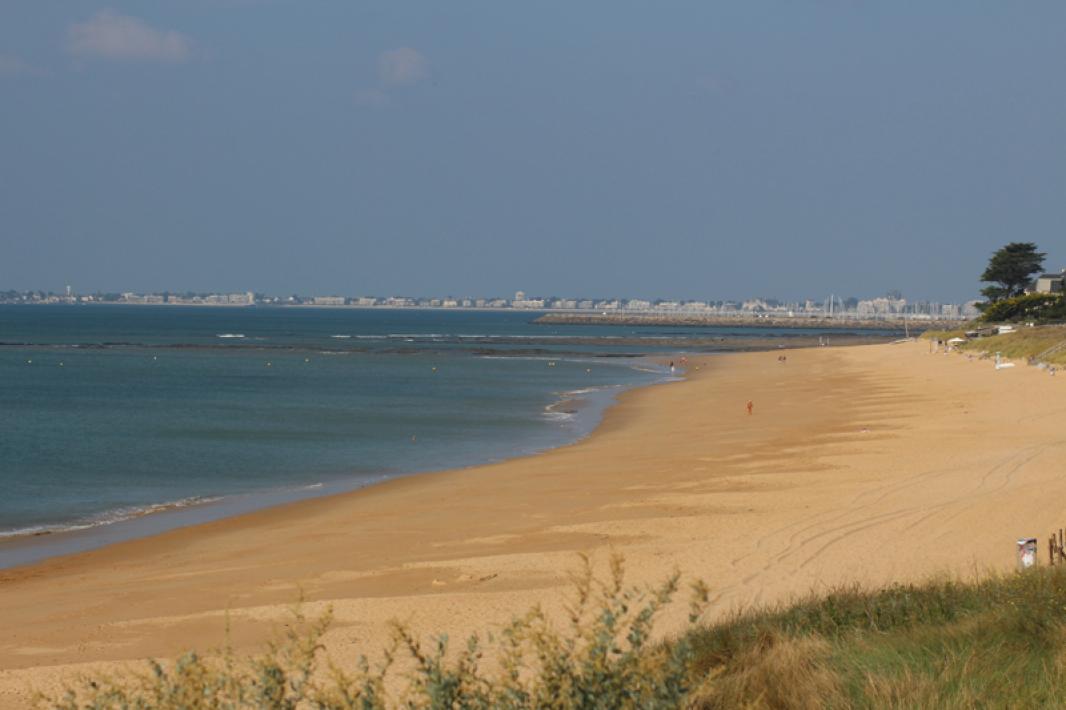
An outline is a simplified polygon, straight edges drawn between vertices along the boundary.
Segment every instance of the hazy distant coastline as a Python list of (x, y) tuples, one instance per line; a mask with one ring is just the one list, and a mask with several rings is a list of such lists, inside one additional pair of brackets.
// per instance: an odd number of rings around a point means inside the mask
[(826, 328), (852, 330), (910, 330), (917, 332), (940, 327), (958, 327), (959, 320), (916, 319), (899, 317), (895, 318), (871, 319), (848, 316), (813, 316), (779, 317), (754, 314), (730, 316), (703, 314), (591, 313), (574, 313), (548, 312), (533, 321), (538, 324), (580, 325), (681, 326), (740, 326), (748, 328), (793, 328), (797, 329)]
[[(553, 296), (531, 296), (517, 290), (512, 297), (445, 297), (306, 295), (276, 296), (253, 291), (200, 293), (190, 292), (97, 292), (82, 295), (67, 285), (65, 292), (0, 290), (0, 304), (9, 305), (63, 304), (72, 305), (112, 304), (186, 306), (251, 306), (317, 308), (355, 310), (415, 310), (516, 312), (532, 314), (555, 312), (577, 316), (612, 315), (618, 317), (661, 318), (670, 320), (645, 320), (646, 323), (684, 323), (691, 319), (720, 319), (727, 325), (743, 322), (760, 323), (769, 318), (793, 328), (796, 320), (893, 321), (961, 322), (978, 316), (977, 300), (961, 304), (907, 300), (897, 291), (866, 299), (830, 295), (823, 300), (808, 299), (788, 301), (771, 298), (711, 300), (689, 300), (626, 298), (580, 298)], [(698, 320), (701, 324), (714, 321)]]

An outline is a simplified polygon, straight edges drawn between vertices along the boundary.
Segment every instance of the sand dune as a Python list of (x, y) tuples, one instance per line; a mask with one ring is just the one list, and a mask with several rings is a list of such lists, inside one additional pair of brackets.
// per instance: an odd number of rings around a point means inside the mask
[(577, 444), (526, 459), (393, 481), (364, 491), (300, 503), (0, 573), (0, 706), (24, 704), (29, 686), (48, 687), (75, 671), (220, 644), (228, 608), (237, 647), (253, 646), (271, 633), (272, 621), (283, 621), (302, 590), (311, 611), (331, 603), (338, 621), (325, 640), (335, 658), (346, 659), (384, 644), (386, 619), (403, 618), (422, 634), (445, 630), (454, 636), (498, 625), (538, 600), (558, 605), (579, 550), (604, 561), (608, 550), (624, 552), (631, 581), (658, 581), (675, 568), (707, 580), (714, 590), (714, 614), (739, 606), (776, 602), (815, 589), (850, 581), (873, 585), (943, 573), (963, 575), (1014, 566), (1014, 540), (1066, 525), (1066, 379), (1025, 367), (995, 371), (989, 362), (929, 353), (925, 343), (789, 351), (784, 365), (776, 352), (712, 356), (692, 362), (688, 380), (627, 393), (592, 437)]

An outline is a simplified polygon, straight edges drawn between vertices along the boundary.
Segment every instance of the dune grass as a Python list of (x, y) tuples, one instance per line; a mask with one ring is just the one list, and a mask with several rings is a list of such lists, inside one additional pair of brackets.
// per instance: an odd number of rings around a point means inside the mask
[(1066, 569), (1050, 568), (969, 583), (947, 581), (897, 586), (874, 592), (842, 590), (773, 610), (744, 614), (729, 621), (696, 629), (689, 633), (698, 674), (706, 680), (688, 699), (690, 706), (701, 708), (761, 707), (766, 708), (1061, 707), (1066, 697)]
[[(668, 642), (650, 642), (655, 617), (679, 590), (678, 576), (655, 588), (639, 589), (623, 585), (621, 561), (615, 561), (609, 580), (596, 581), (587, 563), (575, 579), (575, 598), (565, 623), (557, 629), (538, 608), (529, 611), (492, 640), (498, 657), (490, 672), (479, 663), (484, 645), (474, 636), (460, 652), (447, 653), (444, 639), (426, 649), (406, 630), (397, 626), (396, 643), (380, 666), (343, 671), (331, 667), (319, 643), (329, 618), (310, 621), (255, 658), (185, 656), (172, 665), (152, 664), (144, 675), (89, 679), (59, 698), (40, 698), (40, 705), (67, 710), (115, 708), (367, 708), (885, 708), (1062, 707), (1066, 689), (1066, 568), (1046, 568), (965, 583), (947, 580), (868, 591), (845, 588), (776, 608), (746, 612), (714, 624), (699, 623), (708, 589), (697, 582), (690, 604), (690, 630)], [(413, 666), (396, 694), (390, 696), (385, 677), (399, 653)]]
[[(1051, 325), (1038, 327), (1021, 327), (1014, 332), (973, 340), (961, 345), (961, 350), (991, 353), (1001, 352), (1004, 357), (1015, 359), (1025, 359), (1039, 356), (1055, 346), (1066, 343), (1066, 325)], [(1043, 356), (1039, 358), (1047, 364), (1066, 365), (1066, 344), (1060, 350)]]
[(971, 330), (976, 327), (973, 321), (961, 325), (957, 328), (945, 330), (927, 330), (922, 333), (920, 337), (924, 339), (941, 340), (947, 340), (956, 337), (964, 337), (967, 330)]

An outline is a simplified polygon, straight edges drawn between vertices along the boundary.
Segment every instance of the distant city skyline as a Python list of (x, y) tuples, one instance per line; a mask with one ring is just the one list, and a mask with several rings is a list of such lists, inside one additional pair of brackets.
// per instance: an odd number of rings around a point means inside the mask
[(976, 317), (979, 312), (976, 299), (959, 304), (928, 301), (908, 301), (897, 291), (871, 298), (843, 297), (831, 294), (823, 300), (809, 298), (792, 301), (755, 297), (739, 299), (702, 300), (693, 299), (562, 296), (551, 294), (529, 294), (520, 290), (509, 296), (443, 296), (415, 297), (407, 295), (275, 295), (252, 291), (240, 292), (116, 292), (81, 294), (68, 285), (62, 292), (0, 290), (0, 304), (89, 304), (218, 306), (289, 306), (306, 307), (430, 309), (497, 309), (527, 311), (560, 311), (647, 314), (651, 313), (698, 317), (727, 315), (768, 316), (789, 318), (818, 317), (836, 317), (877, 320), (881, 319), (914, 318), (958, 320)]
[[(242, 293), (298, 295), (316, 294), (357, 296), (366, 295), (372, 292), (351, 287), (335, 289), (312, 288), (274, 291), (257, 288), (191, 288), (187, 287), (169, 288), (94, 288), (74, 289), (78, 293), (102, 293), (119, 294), (128, 292), (145, 293), (201, 294)], [(819, 298), (817, 293), (800, 291), (800, 296), (785, 297), (767, 294), (746, 295), (728, 294), (713, 296), (679, 296), (675, 294), (649, 293), (645, 290), (640, 296), (624, 295), (616, 289), (595, 293), (587, 291), (565, 296), (575, 298), (606, 298), (697, 301), (717, 302), (756, 299), (784, 302), (795, 302)], [(879, 293), (864, 291), (856, 293), (828, 292), (823, 298), (833, 295), (840, 299), (902, 298), (914, 302), (961, 303), (984, 300), (979, 291), (982, 283), (975, 278), (972, 293), (956, 299), (942, 299), (923, 297), (907, 293), (901, 289), (893, 287)], [(475, 293), (482, 293), (482, 297), (497, 298), (508, 297), (508, 291), (483, 292), (468, 288), (459, 288), (436, 293), (414, 290), (393, 289), (376, 292), (376, 297), (399, 296), (421, 299), (451, 297), (471, 297)], [(69, 282), (61, 285), (34, 286), (26, 287), (0, 283), (0, 292), (7, 290), (30, 292), (34, 291), (60, 294), (73, 287)], [(1066, 272), (1066, 266), (1053, 268), (1049, 258), (1042, 273), (1054, 273)], [(529, 290), (529, 293), (554, 298), (558, 292)]]
[(1060, 91), (1066, 4), (1043, 1), (1028, 4), (751, 2), (583, 3), (384, 3), (253, 1), (74, 0), (66, 3), (0, 4), (0, 249), (0, 284), (14, 289), (161, 290), (439, 294), (506, 293), (519, 283), (530, 293), (626, 294), (634, 298), (725, 299), (741, 293), (790, 300), (831, 293), (861, 296), (898, 289), (913, 299), (960, 303), (978, 295), (980, 274), (993, 251), (1010, 241), (1035, 241), (1048, 256), (1049, 271), (1066, 264), (1066, 92)]

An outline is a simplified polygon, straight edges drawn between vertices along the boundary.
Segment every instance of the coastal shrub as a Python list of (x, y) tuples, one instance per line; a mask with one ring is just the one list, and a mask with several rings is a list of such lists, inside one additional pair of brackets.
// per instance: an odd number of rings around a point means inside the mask
[(1014, 297), (988, 304), (985, 308), (980, 319), (984, 323), (1028, 321), (1046, 322), (1066, 319), (1066, 301), (1062, 294), (1040, 293), (1033, 293)]
[[(964, 582), (948, 579), (869, 590), (849, 586), (780, 606), (743, 612), (712, 624), (697, 624), (707, 602), (707, 586), (694, 584), (687, 633), (666, 641), (650, 641), (655, 617), (680, 589), (676, 574), (656, 588), (625, 587), (619, 559), (606, 580), (595, 579), (586, 560), (574, 579), (575, 595), (560, 629), (536, 606), (486, 642), (474, 636), (456, 653), (449, 653), (445, 636), (426, 646), (403, 626), (396, 626), (394, 641), (376, 666), (363, 659), (355, 669), (341, 670), (332, 665), (320, 646), (330, 616), (309, 620), (299, 615), (282, 638), (259, 656), (239, 659), (227, 650), (218, 656), (187, 655), (172, 664), (152, 663), (143, 675), (88, 679), (59, 698), (40, 698), (40, 705), (66, 710), (141, 709), (269, 709), (490, 708), (764, 708), (1061, 707), (1066, 696), (1066, 565)], [(495, 651), (491, 670), (483, 668), (482, 655)], [(395, 668), (407, 664), (405, 676)]]
[[(373, 710), (391, 707), (488, 709), (679, 708), (696, 683), (691, 643), (687, 638), (664, 644), (650, 641), (655, 619), (678, 591), (681, 577), (676, 573), (656, 588), (626, 587), (621, 557), (614, 557), (608, 580), (597, 580), (586, 557), (574, 579), (575, 600), (567, 608), (567, 625), (559, 630), (539, 605), (511, 622), (494, 641), (499, 666), (490, 672), (480, 666), (484, 646), (479, 636), (471, 636), (459, 654), (449, 654), (447, 636), (439, 636), (428, 649), (404, 625), (394, 625), (394, 642), (375, 667), (364, 656), (355, 671), (340, 670), (326, 658), (320, 640), (330, 624), (330, 614), (309, 621), (300, 614), (280, 641), (258, 656), (238, 660), (228, 649), (217, 658), (188, 653), (169, 665), (152, 661), (146, 674), (87, 679), (58, 698), (40, 697), (38, 705), (63, 710), (145, 709), (176, 710), (264, 709)], [(390, 699), (385, 678), (399, 655), (414, 665), (397, 697)], [(701, 582), (693, 583), (688, 622), (697, 622), (707, 602), (708, 588)]]
[(719, 623), (696, 628), (688, 634), (694, 652), (694, 675), (710, 679), (687, 699), (690, 708), (762, 708), (1059, 707), (1066, 692), (1066, 568), (1058, 567), (967, 582), (944, 580), (915, 585), (897, 585), (871, 592), (851, 587), (772, 609), (746, 612)]

